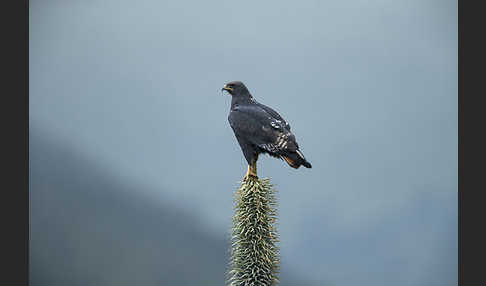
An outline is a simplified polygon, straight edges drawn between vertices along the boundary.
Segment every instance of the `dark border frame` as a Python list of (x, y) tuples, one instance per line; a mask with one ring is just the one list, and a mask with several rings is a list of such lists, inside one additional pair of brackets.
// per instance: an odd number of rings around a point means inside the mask
[(480, 212), (484, 210), (483, 201), (474, 196), (482, 195), (485, 189), (484, 176), (484, 152), (479, 151), (486, 146), (484, 138), (484, 122), (480, 117), (485, 115), (484, 106), (479, 103), (479, 99), (484, 97), (484, 87), (478, 86), (484, 74), (484, 67), (479, 55), (486, 50), (482, 43), (484, 36), (484, 22), (484, 10), (471, 4), (480, 2), (458, 0), (458, 7), (458, 130), (458, 279), (459, 285), (486, 285), (486, 279), (483, 273), (484, 261), (479, 256), (485, 252), (481, 247), (486, 238), (484, 234), (484, 223)]
[(1, 84), (2, 88), (1, 121), (3, 126), (1, 139), (3, 155), (2, 161), (3, 169), (1, 178), (3, 182), (1, 203), (2, 225), (1, 231), (2, 245), (2, 255), (3, 265), (0, 277), (1, 285), (28, 285), (29, 274), (28, 259), (29, 242), (28, 238), (29, 230), (29, 137), (29, 76), (28, 67), (29, 52), (28, 48), (29, 38), (29, 1), (4, 1), (1, 10), (4, 14), (0, 18), (2, 30), (2, 64), (3, 74)]
[[(2, 204), (3, 223), (2, 238), (6, 240), (2, 245), (4, 266), (1, 277), (5, 281), (2, 285), (8, 285), (6, 281), (11, 281), (13, 285), (28, 285), (29, 275), (29, 243), (28, 239), (29, 229), (29, 92), (29, 1), (17, 1), (4, 1), (2, 20), (3, 33), (4, 63), (3, 98), (8, 99), (3, 102), (2, 122), (7, 133), (3, 133), (2, 140), (4, 159), (4, 170), (2, 178), (4, 182)], [(473, 255), (482, 253), (478, 247), (485, 237), (479, 233), (483, 227), (482, 220), (475, 224), (474, 220), (480, 220), (481, 200), (472, 198), (476, 194), (482, 194), (486, 189), (480, 179), (484, 170), (479, 163), (482, 154), (473, 152), (471, 148), (476, 147), (476, 151), (485, 146), (484, 139), (476, 138), (468, 142), (466, 150), (464, 144), (466, 140), (465, 135), (484, 135), (484, 127), (479, 117), (484, 114), (483, 105), (472, 103), (472, 99), (484, 97), (483, 88), (473, 86), (474, 83), (478, 84), (483, 73), (480, 60), (476, 56), (486, 49), (476, 40), (482, 40), (484, 33), (480, 22), (484, 17), (482, 10), (478, 7), (471, 7), (472, 2), (458, 1), (458, 118), (459, 124), (458, 159), (458, 212), (459, 224), (458, 271), (459, 285), (483, 285), (486, 280), (482, 274), (483, 262)], [(475, 158), (477, 168), (469, 167), (465, 181), (466, 160), (471, 167), (471, 158)], [(466, 101), (466, 94), (470, 95)]]

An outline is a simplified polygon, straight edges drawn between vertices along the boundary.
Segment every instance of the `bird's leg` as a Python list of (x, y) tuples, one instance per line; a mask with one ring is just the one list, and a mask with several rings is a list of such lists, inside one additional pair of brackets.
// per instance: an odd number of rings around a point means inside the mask
[(252, 161), (252, 163), (248, 165), (248, 169), (246, 174), (244, 178), (245, 181), (249, 176), (252, 176), (258, 178), (257, 173), (257, 164), (258, 155), (256, 155)]

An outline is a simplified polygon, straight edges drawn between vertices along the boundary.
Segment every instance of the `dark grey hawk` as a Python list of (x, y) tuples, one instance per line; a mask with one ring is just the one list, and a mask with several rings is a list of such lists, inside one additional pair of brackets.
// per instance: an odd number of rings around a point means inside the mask
[(294, 136), (291, 132), (289, 123), (280, 116), (275, 110), (256, 101), (242, 82), (238, 81), (233, 81), (226, 84), (222, 89), (228, 91), (232, 97), (230, 113), (229, 112), (228, 120), (233, 130), (237, 140), (248, 163), (248, 171), (245, 178), (250, 175), (257, 177), (256, 163), (259, 154), (265, 153), (271, 156), (285, 160), (289, 166), (297, 169), (302, 165), (308, 168), (312, 167), (301, 152)]

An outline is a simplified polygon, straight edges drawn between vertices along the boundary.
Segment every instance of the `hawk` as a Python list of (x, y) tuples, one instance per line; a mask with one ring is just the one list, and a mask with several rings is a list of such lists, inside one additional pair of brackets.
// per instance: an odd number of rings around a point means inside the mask
[(302, 165), (307, 168), (313, 167), (305, 158), (299, 148), (294, 135), (290, 130), (291, 128), (288, 122), (281, 117), (275, 110), (256, 101), (250, 93), (245, 85), (240, 81), (232, 81), (224, 85), (222, 91), (226, 90), (232, 97), (230, 112), (228, 118), (229, 123), (242, 150), (244, 156), (248, 163), (248, 170), (245, 179), (249, 176), (257, 177), (257, 171), (256, 164), (259, 154), (263, 153), (278, 158), (285, 160), (290, 167), (297, 169)]

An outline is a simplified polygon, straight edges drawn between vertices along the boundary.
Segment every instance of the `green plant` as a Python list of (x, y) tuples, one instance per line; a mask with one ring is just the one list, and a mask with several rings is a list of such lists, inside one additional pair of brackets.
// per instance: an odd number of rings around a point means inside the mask
[(235, 196), (236, 205), (233, 220), (231, 256), (231, 269), (229, 273), (229, 286), (265, 286), (276, 285), (278, 282), (277, 274), (279, 270), (279, 257), (277, 244), (278, 240), (278, 235), (276, 230), (275, 223), (277, 216), (275, 195), (276, 191), (270, 183), (268, 178), (260, 180), (257, 176), (247, 176), (243, 181)]

